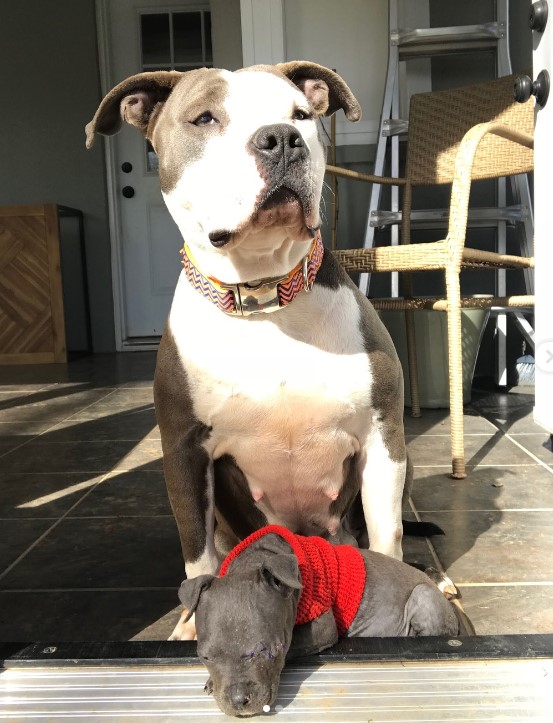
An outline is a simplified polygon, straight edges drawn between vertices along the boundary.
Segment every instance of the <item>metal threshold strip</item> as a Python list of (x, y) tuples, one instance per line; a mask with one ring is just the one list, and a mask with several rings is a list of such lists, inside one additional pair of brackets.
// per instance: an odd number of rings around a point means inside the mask
[[(380, 721), (529, 721), (550, 721), (553, 701), (553, 635), (514, 635), (510, 636), (484, 636), (451, 640), (440, 638), (350, 639), (319, 655), (292, 662), (283, 672), (276, 709), (266, 715), (285, 721), (375, 722)], [(122, 643), (20, 644), (0, 644), (3, 667), (0, 673), (0, 718), (12, 721), (107, 720), (149, 721), (184, 720), (219, 721), (232, 720), (220, 712), (212, 698), (202, 693), (207, 673), (196, 657), (196, 643), (151, 641)]]

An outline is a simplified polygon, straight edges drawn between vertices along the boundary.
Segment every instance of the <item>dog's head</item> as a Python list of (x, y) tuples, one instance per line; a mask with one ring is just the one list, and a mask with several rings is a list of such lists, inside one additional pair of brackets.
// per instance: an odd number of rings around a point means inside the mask
[(333, 71), (314, 63), (294, 61), (271, 66), (255, 66), (235, 72), (216, 69), (203, 69), (184, 72), (164, 71), (143, 73), (129, 78), (108, 92), (87, 129), (87, 146), (91, 147), (96, 133), (110, 135), (119, 131), (123, 120), (137, 127), (151, 142), (159, 158), (159, 176), (165, 201), (184, 238), (194, 251), (213, 254), (228, 253), (239, 246), (280, 243), (285, 236), (298, 241), (309, 241), (320, 223), (319, 204), (325, 165), (324, 151), (318, 135), (317, 118), (343, 109), (348, 119), (354, 121), (362, 116), (359, 105), (344, 81)]
[(277, 695), (281, 672), (291, 643), (301, 585), (296, 556), (286, 551), (286, 543), (272, 535), (259, 543), (251, 554), (245, 554), (232, 563), (226, 576), (221, 578), (206, 575), (184, 581), (179, 591), (181, 601), (195, 617), (198, 645), (198, 654), (211, 676), (205, 689), (212, 693), (222, 711), (232, 716), (248, 716), (261, 713), (265, 705), (273, 706)]

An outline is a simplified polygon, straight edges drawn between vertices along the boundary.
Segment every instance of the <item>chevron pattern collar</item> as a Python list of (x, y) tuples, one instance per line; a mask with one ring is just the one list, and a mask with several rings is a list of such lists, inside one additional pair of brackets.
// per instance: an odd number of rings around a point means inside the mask
[(184, 270), (189, 283), (200, 293), (226, 314), (234, 316), (247, 316), (254, 314), (276, 311), (292, 302), (301, 291), (310, 292), (323, 259), (324, 249), (320, 232), (318, 230), (310, 250), (300, 263), (285, 276), (263, 279), (255, 283), (226, 284), (212, 277), (205, 276), (196, 265), (190, 250), (186, 244), (181, 251)]

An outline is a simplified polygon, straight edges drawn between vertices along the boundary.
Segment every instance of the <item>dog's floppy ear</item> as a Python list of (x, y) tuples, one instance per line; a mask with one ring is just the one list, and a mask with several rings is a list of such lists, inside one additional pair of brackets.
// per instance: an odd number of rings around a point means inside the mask
[(188, 615), (183, 622), (187, 622), (190, 618), (196, 609), (202, 592), (209, 588), (215, 578), (213, 575), (202, 575), (191, 579), (187, 579), (182, 582), (178, 592), (179, 599), (188, 610)]
[(296, 554), (280, 553), (275, 555), (271, 555), (268, 559), (264, 561), (261, 567), (261, 577), (264, 582), (274, 589), (276, 589), (287, 597), (295, 590), (301, 590), (302, 586), (299, 572), (299, 568)]
[(89, 148), (93, 145), (96, 134), (113, 135), (119, 131), (123, 120), (137, 127), (142, 133), (147, 134), (150, 121), (155, 111), (158, 111), (169, 96), (175, 85), (182, 77), (183, 73), (175, 71), (157, 71), (141, 73), (130, 77), (115, 86), (103, 99), (91, 122), (86, 125), (86, 147)]
[(357, 122), (361, 117), (361, 107), (350, 89), (340, 76), (328, 68), (308, 61), (292, 61), (278, 64), (274, 67), (291, 80), (306, 96), (317, 114), (330, 116), (342, 107), (348, 120)]

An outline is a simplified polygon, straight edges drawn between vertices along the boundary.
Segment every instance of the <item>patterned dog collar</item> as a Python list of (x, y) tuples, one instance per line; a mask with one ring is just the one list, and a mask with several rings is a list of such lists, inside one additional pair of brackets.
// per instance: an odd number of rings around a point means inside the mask
[(248, 283), (228, 284), (202, 274), (194, 262), (192, 255), (186, 244), (181, 251), (184, 270), (189, 283), (199, 292), (225, 313), (234, 316), (248, 316), (252, 314), (276, 311), (290, 303), (303, 290), (307, 292), (311, 290), (324, 255), (324, 247), (318, 230), (310, 250), (300, 263), (285, 276), (263, 279), (253, 284)]

